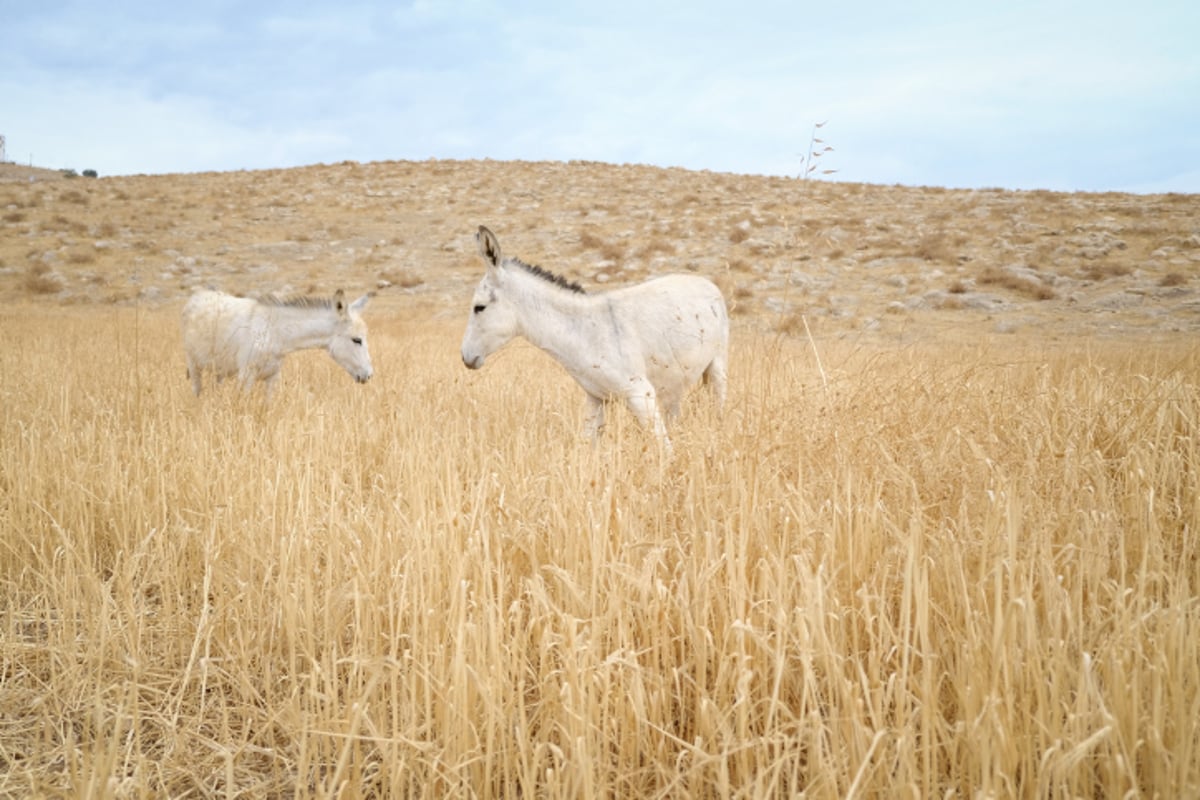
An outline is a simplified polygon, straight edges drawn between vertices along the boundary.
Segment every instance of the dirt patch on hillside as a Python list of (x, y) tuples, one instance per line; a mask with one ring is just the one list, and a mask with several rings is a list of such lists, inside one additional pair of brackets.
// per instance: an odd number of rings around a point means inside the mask
[(739, 321), (786, 332), (902, 334), (915, 328), (1068, 334), (1193, 333), (1200, 329), (1200, 195), (1078, 194), (874, 186), (595, 163), (436, 161), (322, 165), (289, 170), (88, 178), (8, 164), (0, 170), (0, 297), (52, 304), (105, 303), (175, 304), (197, 287), (212, 286), (235, 292), (324, 293), (373, 289), (380, 294), (376, 307), (396, 312), (411, 306), (462, 314), (482, 269), (472, 236), (480, 223), (494, 229), (505, 251), (597, 290), (676, 270), (709, 275), (723, 287)]
[(22, 165), (10, 162), (0, 162), (0, 183), (27, 183), (51, 180), (56, 181), (78, 176), (71, 170), (56, 170), (39, 167)]

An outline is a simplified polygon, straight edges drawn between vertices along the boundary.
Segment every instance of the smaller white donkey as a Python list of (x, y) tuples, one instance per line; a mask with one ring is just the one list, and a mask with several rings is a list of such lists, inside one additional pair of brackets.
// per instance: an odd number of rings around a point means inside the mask
[(652, 428), (667, 452), (672, 448), (664, 424), (678, 415), (684, 392), (703, 378), (713, 389), (718, 407), (723, 405), (726, 394), (729, 322), (725, 301), (718, 287), (708, 279), (692, 275), (674, 274), (595, 294), (586, 293), (580, 286), (514, 257), (503, 258), (496, 235), (481, 225), (476, 235), (479, 251), (488, 267), (474, 294), (472, 311), (460, 350), (465, 366), (478, 370), (489, 355), (519, 335), (552, 356), (586, 391), (585, 433), (595, 438), (603, 426), (606, 400), (623, 400), (642, 424)]
[(235, 374), (244, 391), (249, 392), (257, 381), (264, 381), (270, 399), (285, 355), (301, 349), (323, 349), (359, 383), (365, 383), (374, 374), (367, 344), (367, 328), (360, 315), (371, 295), (364, 295), (350, 304), (346, 304), (343, 291), (339, 289), (332, 299), (301, 298), (289, 299), (237, 297), (217, 291), (203, 290), (192, 295), (182, 310), (182, 330), (188, 374), (197, 397), (202, 390), (202, 372), (213, 372), (218, 382)]

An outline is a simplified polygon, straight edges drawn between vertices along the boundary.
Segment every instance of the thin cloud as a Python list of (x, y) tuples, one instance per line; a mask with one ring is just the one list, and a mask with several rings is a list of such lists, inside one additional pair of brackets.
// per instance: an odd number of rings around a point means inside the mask
[(981, 7), (929, 2), (909, 7), (829, 7), (751, 1), (730, 14), (727, 6), (616, 3), (581, 10), (559, 4), (475, 1), (470, 3), (350, 4), (225, 3), (185, 6), (125, 2), (110, 6), (42, 4), (21, 9), (0, 34), (0, 132), (8, 137), (10, 158), (28, 152), (44, 165), (94, 168), (105, 174), (281, 167), (348, 159), (457, 158), (585, 159), (780, 175), (798, 175), (812, 124), (825, 119), (837, 179), (868, 182), (1062, 189), (1199, 188), (1193, 167), (1198, 155), (1200, 60), (1191, 40), (1200, 18), (1190, 7), (1108, 7), (1070, 3)]

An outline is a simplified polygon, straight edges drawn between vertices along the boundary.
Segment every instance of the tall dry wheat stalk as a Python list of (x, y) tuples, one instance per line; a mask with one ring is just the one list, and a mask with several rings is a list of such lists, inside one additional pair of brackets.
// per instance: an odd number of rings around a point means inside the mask
[(475, 374), (459, 365), (460, 325), (380, 306), (370, 316), (377, 379), (360, 388), (320, 355), (290, 363), (271, 407), (228, 388), (196, 401), (187, 387), (174, 313), (15, 308), (0, 323), (0, 794), (19, 796), (405, 796), (674, 797), (1195, 796), (1200, 790), (1200, 452), (1200, 353), (1189, 343), (878, 345), (776, 338), (735, 330), (730, 403), (721, 422), (699, 396), (674, 431), (676, 458), (660, 462), (648, 435), (620, 413), (598, 446), (578, 439), (582, 397), (545, 355), (517, 344)]
[[(810, 135), (810, 139), (804, 155), (802, 171), (799, 177), (803, 180), (808, 180), (821, 166), (816, 160), (835, 149), (823, 139), (818, 137), (817, 132), (826, 125), (827, 121), (814, 124)], [(839, 170), (832, 168), (820, 169), (819, 174), (824, 176), (835, 174)]]

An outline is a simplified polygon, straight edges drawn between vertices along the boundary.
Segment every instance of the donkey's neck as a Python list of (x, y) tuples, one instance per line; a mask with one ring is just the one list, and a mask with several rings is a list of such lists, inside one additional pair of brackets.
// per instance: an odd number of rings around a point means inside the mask
[(572, 291), (536, 275), (521, 275), (517, 304), (519, 310), (520, 335), (552, 356), (571, 372), (573, 365), (586, 350), (588, 337), (586, 331), (594, 296)]
[(289, 352), (306, 349), (323, 349), (328, 347), (336, 327), (337, 319), (336, 313), (331, 309), (299, 308), (280, 307), (272, 310), (276, 317), (277, 325), (275, 325), (277, 344), (281, 352)]

